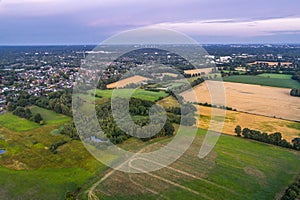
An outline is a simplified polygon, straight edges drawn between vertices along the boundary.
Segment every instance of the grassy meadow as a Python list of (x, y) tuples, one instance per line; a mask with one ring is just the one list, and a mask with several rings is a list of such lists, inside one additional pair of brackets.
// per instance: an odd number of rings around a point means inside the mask
[(257, 76), (269, 78), (271, 78), (284, 79), (288, 80), (292, 78), (292, 75), (284, 74), (278, 74), (268, 73), (265, 73), (261, 74), (257, 75)]
[(30, 109), (33, 115), (37, 114), (35, 113), (40, 113), (42, 117), (44, 122), (48, 125), (54, 124), (58, 124), (67, 122), (71, 120), (71, 118), (67, 116), (60, 114), (58, 114), (53, 111), (49, 110), (36, 106), (32, 106)]
[(81, 168), (69, 168), (47, 169), (41, 169), (22, 171), (17, 171), (1, 167), (0, 168), (0, 199), (4, 200), (9, 199), (29, 199), (33, 200), (44, 199), (54, 199), (58, 200), (61, 199), (65, 199), (65, 193), (74, 191), (83, 184), (87, 181), (87, 179), (93, 175), (92, 173)]
[[(41, 108), (35, 107), (30, 107), (33, 113), (38, 112), (44, 117), (46, 124), (42, 126), (28, 120), (20, 118), (10, 113), (6, 113), (0, 116), (0, 149), (6, 149), (5, 153), (0, 155), (0, 199), (54, 199), (65, 199), (66, 192), (74, 192), (98, 172), (107, 168), (101, 164), (92, 157), (80, 141), (72, 140), (67, 136), (56, 134), (51, 134), (52, 131), (57, 128), (63, 123), (71, 119), (66, 116), (57, 114)], [(48, 147), (60, 141), (68, 142), (57, 149), (57, 154), (53, 154)]]
[(226, 82), (231, 82), (242, 83), (258, 85), (267, 86), (277, 87), (288, 88), (299, 88), (300, 86), (300, 84), (295, 80), (291, 79), (289, 75), (275, 74), (262, 74), (257, 76), (245, 75), (240, 75), (225, 77), (221, 78)]
[(21, 118), (12, 114), (13, 113), (5, 113), (0, 115), (0, 126), (4, 127), (13, 131), (20, 132), (31, 130), (36, 128), (40, 127), (40, 125), (34, 122), (30, 121), (26, 119)]
[[(135, 90), (132, 96), (132, 97), (137, 98), (144, 100), (152, 101), (156, 101), (160, 98), (162, 97), (166, 97), (168, 94), (163, 91), (156, 92), (152, 91), (149, 91), (141, 89), (136, 89), (138, 90)], [(111, 98), (113, 91), (114, 90), (101, 90), (97, 89), (95, 93), (103, 98)], [(122, 96), (126, 96), (128, 94), (133, 90), (131, 89), (117, 89), (118, 93), (122, 98)]]

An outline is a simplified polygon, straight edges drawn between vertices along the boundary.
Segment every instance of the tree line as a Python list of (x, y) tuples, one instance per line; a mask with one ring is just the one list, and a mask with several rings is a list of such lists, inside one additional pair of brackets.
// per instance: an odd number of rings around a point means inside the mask
[(34, 105), (47, 109), (55, 111), (56, 113), (63, 114), (68, 116), (72, 116), (72, 92), (69, 88), (64, 90), (55, 92), (52, 92), (46, 95), (40, 96), (33, 96), (24, 91), (20, 92), (18, 97), (16, 97), (12, 98), (12, 97), (8, 98), (9, 103), (8, 104), (8, 111), (13, 111), (18, 107), (24, 107), (32, 105)]
[(196, 111), (197, 109), (191, 104), (185, 103), (180, 105), (182, 106), (180, 107), (173, 107), (165, 108), (169, 120), (173, 123), (174, 123), (186, 126), (190, 126), (195, 125), (196, 121), (194, 114)]
[(236, 111), (236, 109), (234, 109), (231, 107), (226, 106), (222, 105), (218, 105), (210, 104), (206, 102), (204, 103), (198, 102), (194, 102), (194, 104), (195, 104), (207, 107), (217, 108), (225, 110), (231, 110)]
[(300, 89), (294, 88), (290, 91), (290, 95), (293, 96), (300, 97)]
[(300, 177), (298, 177), (297, 180), (286, 189), (283, 196), (282, 196), (281, 200), (294, 200), (299, 199), (300, 195)]
[(296, 71), (292, 77), (292, 79), (297, 81), (300, 82), (300, 71), (297, 72)]
[(243, 131), (240, 125), (237, 125), (235, 128), (235, 132), (238, 137), (244, 136), (243, 137), (245, 138), (254, 140), (283, 147), (298, 150), (299, 152), (300, 148), (300, 138), (295, 138), (292, 140), (292, 144), (286, 140), (282, 138), (282, 134), (280, 132), (276, 132), (271, 134), (263, 133), (257, 130), (252, 130), (248, 128), (244, 128)]
[(44, 123), (43, 119), (40, 113), (36, 113), (34, 116), (29, 108), (26, 108), (18, 106), (12, 113), (17, 116), (23, 118), (27, 119), (31, 121), (33, 121), (41, 125), (45, 124)]
[(192, 87), (194, 87), (204, 82), (205, 80), (201, 77), (199, 77), (188, 84), (188, 83), (185, 83), (176, 87), (172, 88), (172, 90), (169, 90), (170, 95), (175, 94), (173, 93), (178, 94), (191, 88)]

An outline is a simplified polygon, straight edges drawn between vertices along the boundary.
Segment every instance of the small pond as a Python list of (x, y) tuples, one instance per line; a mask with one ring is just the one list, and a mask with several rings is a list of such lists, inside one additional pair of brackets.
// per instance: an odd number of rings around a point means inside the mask
[(0, 155), (5, 153), (6, 151), (7, 150), (0, 149)]

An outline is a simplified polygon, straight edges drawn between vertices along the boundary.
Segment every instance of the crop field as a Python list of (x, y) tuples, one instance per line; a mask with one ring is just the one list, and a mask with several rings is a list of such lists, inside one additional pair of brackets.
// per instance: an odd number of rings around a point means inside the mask
[[(240, 111), (256, 114), (273, 117), (291, 120), (300, 121), (300, 98), (289, 96), (290, 89), (270, 87), (246, 84), (224, 82), (224, 84), (226, 95), (226, 102), (227, 106), (231, 107)], [(206, 84), (213, 86), (218, 83), (211, 81), (206, 81), (205, 83), (195, 87), (194, 90), (197, 96), (198, 101), (204, 103), (206, 102), (211, 103), (210, 95)], [(188, 91), (181, 94), (188, 101), (193, 101), (193, 96), (191, 91)]]
[[(79, 194), (81, 199), (122, 199), (188, 199), (219, 199), (272, 199), (280, 197), (284, 190), (294, 179), (296, 174), (300, 172), (300, 154), (297, 152), (253, 141), (231, 136), (222, 135), (212, 152), (206, 157), (201, 159), (197, 156), (205, 134), (205, 130), (199, 129), (198, 134), (194, 142), (181, 158), (169, 166), (160, 170), (154, 172), (139, 174), (131, 174), (110, 170), (110, 169), (99, 175), (99, 180)], [(170, 137), (153, 143), (148, 148), (156, 149), (163, 146), (170, 141)], [(143, 162), (143, 164), (155, 164), (150, 160), (136, 160), (131, 164), (134, 168), (134, 162)]]
[[(231, 135), (235, 135), (234, 129), (238, 124), (243, 128), (249, 128), (255, 130), (259, 130), (263, 132), (271, 133), (278, 132), (282, 133), (282, 137), (291, 143), (291, 140), (295, 138), (300, 136), (300, 123), (291, 121), (262, 116), (240, 112), (232, 111), (227, 110), (223, 128), (222, 133)], [(197, 106), (198, 110), (198, 127), (204, 129), (208, 129), (211, 118), (211, 113), (214, 108), (202, 106)], [(218, 117), (215, 118), (218, 119)]]
[(53, 111), (38, 107), (39, 106), (32, 106), (30, 109), (33, 115), (37, 113), (40, 113), (44, 121), (47, 125), (54, 124), (58, 124), (66, 122), (71, 120), (71, 118), (61, 114), (58, 114), (54, 112)]
[(258, 85), (267, 86), (277, 87), (288, 88), (298, 88), (300, 87), (300, 83), (299, 83), (295, 80), (288, 78), (284, 75), (279, 75), (275, 76), (274, 74), (270, 75), (253, 76), (249, 75), (240, 75), (225, 77), (221, 78), (226, 82), (229, 82), (242, 83)]
[(136, 75), (136, 76), (131, 77), (127, 78), (121, 80), (107, 85), (108, 90), (109, 89), (118, 88), (122, 88), (132, 83), (137, 84), (148, 80), (148, 78), (141, 76)]
[(13, 131), (21, 132), (31, 130), (40, 127), (40, 125), (34, 122), (30, 121), (26, 119), (21, 118), (12, 114), (13, 113), (5, 113), (0, 115), (0, 126), (2, 126)]
[(205, 73), (205, 75), (208, 75), (212, 70), (212, 68), (204, 68), (200, 69), (186, 70), (184, 70), (184, 74), (193, 75), (199, 74), (201, 73)]
[[(166, 92), (162, 91), (154, 92), (156, 91), (149, 91), (141, 89), (136, 89), (138, 90), (135, 90), (132, 96), (132, 97), (137, 98), (144, 100), (155, 101), (159, 99), (161, 97), (165, 97), (169, 95)], [(101, 90), (97, 89), (95, 93), (103, 98), (111, 98), (113, 91), (114, 90)], [(134, 90), (132, 89), (118, 89), (118, 93), (122, 98), (123, 94), (125, 96)]]
[[(256, 130), (259, 130), (263, 132), (271, 133), (278, 132), (282, 133), (283, 138), (290, 141), (296, 137), (300, 137), (300, 123), (292, 121), (269, 117), (247, 113), (227, 110), (226, 113), (224, 124), (222, 131), (222, 133), (231, 135), (235, 135), (234, 129), (238, 124), (243, 128), (248, 128)], [(197, 110), (198, 127), (204, 129), (208, 129), (211, 118), (211, 114), (213, 109), (214, 110), (218, 108), (205, 107), (196, 105), (198, 112)], [(158, 104), (166, 108), (171, 107), (177, 107), (179, 106), (178, 102), (171, 96), (159, 101)], [(218, 117), (215, 118), (218, 119)]]

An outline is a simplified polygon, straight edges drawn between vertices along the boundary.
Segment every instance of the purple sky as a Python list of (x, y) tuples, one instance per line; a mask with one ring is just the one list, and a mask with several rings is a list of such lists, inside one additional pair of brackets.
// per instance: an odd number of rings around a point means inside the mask
[(62, 0), (2, 0), (0, 3), (0, 44), (4, 45), (23, 44), (98, 44), (103, 40), (119, 32), (139, 27), (148, 26), (167, 28), (173, 29), (184, 33), (195, 39), (200, 43), (300, 43), (300, 1), (298, 0), (217, 0), (174, 0), (170, 1), (160, 0), (153, 0), (149, 1), (143, 0)]

